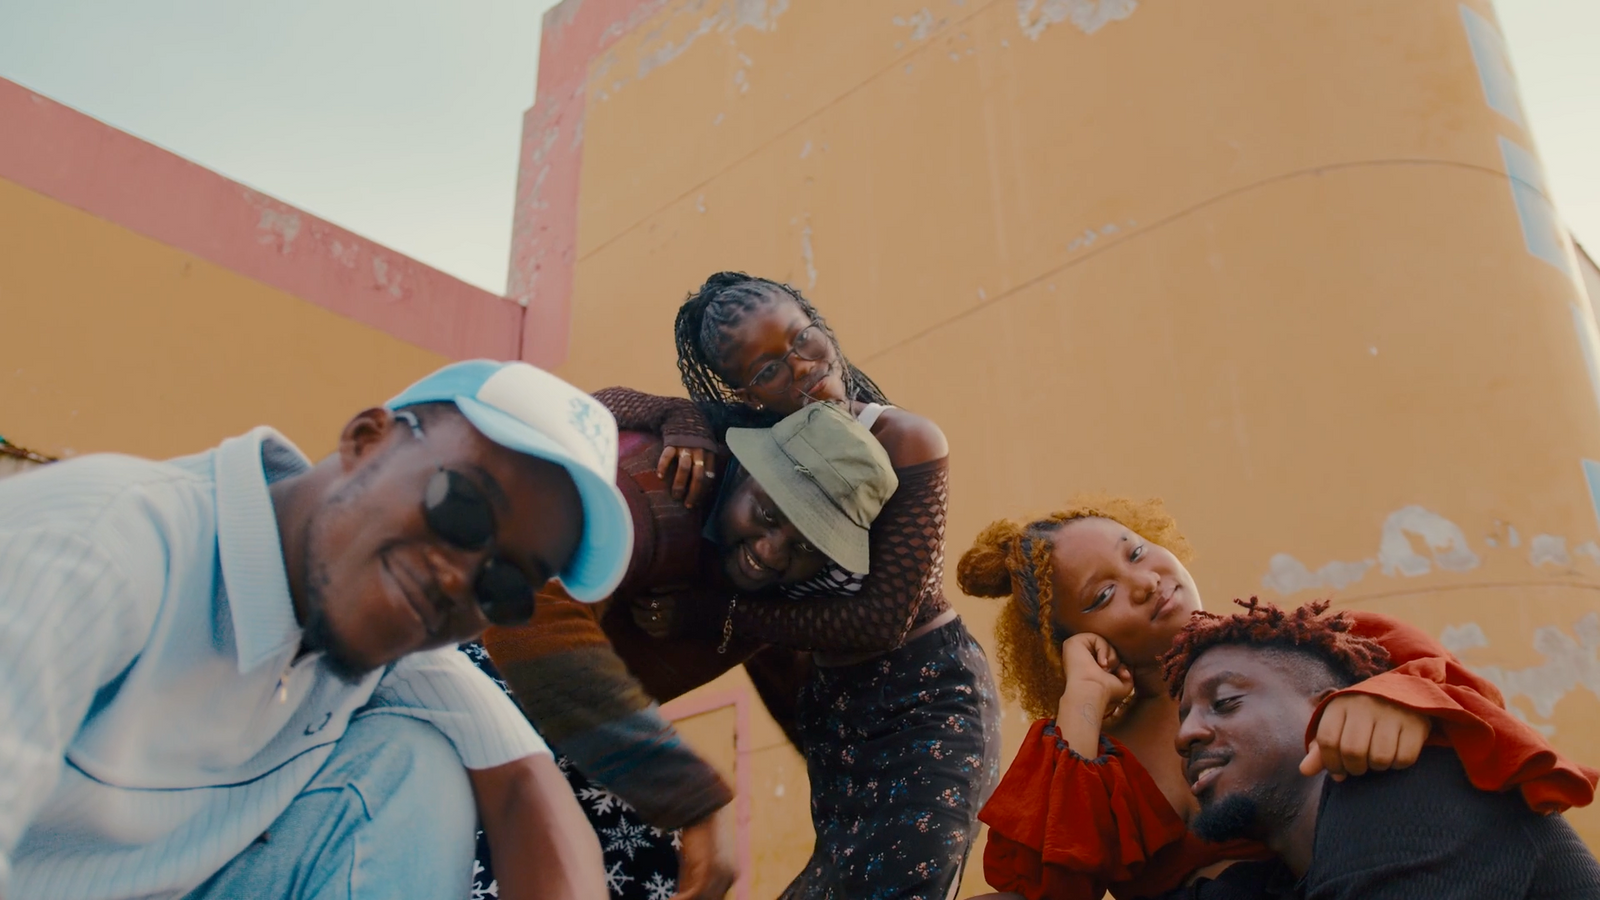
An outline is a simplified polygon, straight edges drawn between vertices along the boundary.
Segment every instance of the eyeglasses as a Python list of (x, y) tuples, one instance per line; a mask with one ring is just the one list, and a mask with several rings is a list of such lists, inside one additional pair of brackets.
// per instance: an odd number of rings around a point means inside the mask
[(782, 357), (769, 363), (756, 373), (750, 381), (748, 387), (779, 391), (786, 389), (793, 380), (793, 372), (788, 360), (792, 356), (805, 361), (819, 361), (826, 357), (830, 348), (830, 342), (826, 333), (820, 326), (813, 324), (801, 331), (794, 339), (789, 350)]
[[(461, 550), (477, 552), (491, 546), (496, 532), (493, 505), (473, 481), (457, 471), (441, 467), (429, 479), (425, 487), (422, 504), (424, 519), (430, 530), (443, 541)], [(490, 556), (481, 565), (473, 581), (474, 598), (486, 618), (495, 625), (508, 626), (525, 624), (533, 618), (536, 596), (535, 587), (521, 570), (507, 561)], [(414, 413), (402, 410), (394, 414), (396, 418), (408, 422), (415, 437), (421, 438), (424, 433), (420, 422)]]

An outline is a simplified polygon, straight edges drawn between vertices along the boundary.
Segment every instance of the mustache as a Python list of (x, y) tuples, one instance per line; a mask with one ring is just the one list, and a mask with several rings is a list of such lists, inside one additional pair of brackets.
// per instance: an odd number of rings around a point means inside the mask
[(1224, 764), (1231, 760), (1232, 754), (1223, 750), (1202, 750), (1191, 754), (1185, 761), (1184, 769), (1186, 778), (1193, 783), (1196, 769), (1203, 764), (1214, 762)]

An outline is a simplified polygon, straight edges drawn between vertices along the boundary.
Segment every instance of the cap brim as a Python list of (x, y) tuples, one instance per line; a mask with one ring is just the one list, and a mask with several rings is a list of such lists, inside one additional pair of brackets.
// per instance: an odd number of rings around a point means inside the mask
[(594, 471), (575, 459), (556, 442), (518, 419), (469, 397), (457, 396), (454, 401), (463, 414), (485, 437), (513, 451), (561, 465), (573, 479), (580, 495), (584, 516), (583, 534), (573, 558), (558, 576), (563, 586), (573, 598), (586, 603), (598, 602), (610, 596), (623, 579), (632, 555), (633, 521), (625, 500), (613, 481), (603, 479)]
[(724, 440), (741, 464), (779, 507), (790, 522), (818, 549), (843, 568), (855, 574), (868, 573), (870, 554), (869, 531), (857, 525), (842, 512), (813, 480), (795, 470), (795, 464), (780, 448), (770, 429), (728, 429)]

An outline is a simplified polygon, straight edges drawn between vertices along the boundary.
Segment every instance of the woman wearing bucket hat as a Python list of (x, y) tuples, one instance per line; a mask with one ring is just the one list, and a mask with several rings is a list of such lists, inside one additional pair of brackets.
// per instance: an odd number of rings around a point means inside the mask
[(707, 419), (693, 428), (687, 402), (610, 392), (605, 402), (621, 422), (670, 419), (659, 467), (692, 502), (720, 478), (706, 444), (725, 431), (770, 424), (821, 400), (843, 404), (885, 449), (900, 484), (870, 530), (869, 574), (836, 564), (803, 585), (785, 585), (759, 599), (743, 597), (719, 612), (717, 633), (810, 651), (815, 662), (798, 693), (798, 739), (811, 776), (816, 844), (814, 856), (784, 897), (895, 896), (940, 898), (953, 896), (978, 826), (976, 813), (999, 777), (999, 709), (985, 656), (942, 594), (948, 446), (936, 424), (892, 405), (873, 381), (846, 360), (832, 332), (811, 303), (787, 284), (726, 271), (712, 276), (680, 307), (675, 328), (679, 367), (690, 398)]
[[(494, 629), (484, 639), (494, 662), (469, 649), (492, 674), (502, 673), (528, 716), (557, 750), (605, 848), (613, 898), (676, 890), (678, 897), (720, 897), (735, 873), (718, 841), (717, 813), (733, 796), (719, 776), (684, 745), (654, 707), (746, 661), (759, 690), (768, 677), (752, 641), (727, 640), (708, 629), (663, 640), (650, 637), (635, 621), (635, 608), (724, 610), (732, 598), (811, 578), (834, 560), (865, 568), (870, 524), (898, 485), (887, 455), (870, 433), (841, 409), (820, 405), (769, 428), (729, 432), (733, 454), (715, 502), (692, 511), (671, 500), (654, 470), (662, 440), (636, 431), (622, 431), (618, 485), (634, 519), (634, 559), (611, 598), (595, 606), (579, 604), (554, 589), (540, 594), (533, 621), (523, 627)], [(480, 852), (479, 888), (488, 894), (493, 872)], [(681, 866), (672, 851), (681, 845)]]

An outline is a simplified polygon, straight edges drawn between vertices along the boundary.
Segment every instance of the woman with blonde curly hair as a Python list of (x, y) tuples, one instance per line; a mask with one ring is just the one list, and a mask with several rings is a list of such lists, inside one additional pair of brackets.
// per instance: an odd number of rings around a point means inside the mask
[[(967, 594), (1006, 600), (997, 625), (1001, 689), (1036, 719), (1011, 767), (979, 817), (991, 827), (983, 865), (991, 886), (1035, 900), (1093, 900), (1109, 889), (1119, 899), (1159, 895), (1226, 861), (1261, 857), (1266, 849), (1252, 843), (1207, 844), (1188, 831), (1187, 822), (1198, 809), (1176, 748), (1177, 706), (1162, 680), (1161, 659), (1201, 604), (1200, 590), (1185, 565), (1192, 552), (1161, 503), (1109, 498), (1080, 504), (1024, 524), (1002, 519), (985, 528), (959, 562), (958, 581)], [(1352, 633), (1381, 643), (1396, 667), (1330, 697), (1312, 717), (1302, 771), (1309, 776), (1324, 768), (1334, 778), (1412, 765), (1425, 741), (1452, 744), (1476, 787), (1486, 790), (1520, 789), (1530, 807), (1545, 813), (1591, 802), (1597, 773), (1559, 757), (1537, 732), (1507, 712), (1495, 686), (1469, 672), (1422, 631), (1380, 614), (1354, 611)]]

